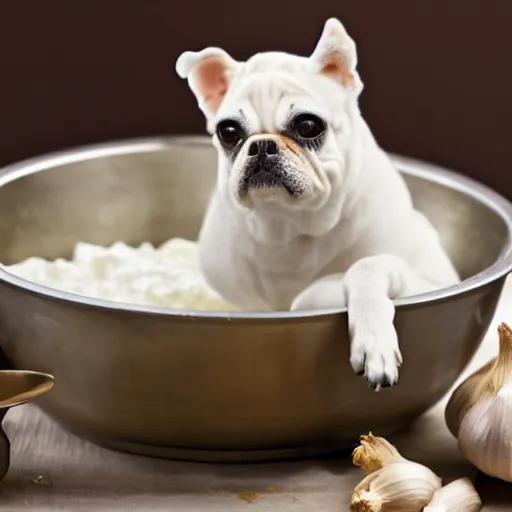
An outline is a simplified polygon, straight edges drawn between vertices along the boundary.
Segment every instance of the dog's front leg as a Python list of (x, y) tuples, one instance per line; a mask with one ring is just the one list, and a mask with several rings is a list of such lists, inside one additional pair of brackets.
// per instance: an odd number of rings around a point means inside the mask
[(351, 342), (351, 365), (356, 373), (364, 374), (373, 389), (379, 390), (383, 387), (391, 386), (397, 382), (402, 358), (398, 344), (397, 334), (393, 324), (395, 310), (392, 299), (422, 293), (435, 289), (436, 285), (417, 275), (407, 262), (400, 258), (392, 255), (379, 255), (361, 259), (349, 268), (343, 277), (341, 274), (327, 276), (315, 282), (300, 294), (292, 304), (292, 310), (316, 309), (320, 307), (348, 307), (349, 331)]

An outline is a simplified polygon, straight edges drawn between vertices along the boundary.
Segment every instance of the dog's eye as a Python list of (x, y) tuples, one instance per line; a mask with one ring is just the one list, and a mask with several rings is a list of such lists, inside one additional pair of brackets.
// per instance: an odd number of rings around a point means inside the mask
[(293, 129), (296, 134), (300, 137), (304, 139), (314, 139), (320, 136), (325, 130), (325, 125), (323, 121), (318, 117), (312, 114), (301, 114), (296, 117), (293, 122)]
[(217, 135), (222, 144), (226, 147), (234, 147), (239, 141), (242, 137), (242, 129), (239, 123), (233, 120), (226, 120), (220, 122), (217, 127)]

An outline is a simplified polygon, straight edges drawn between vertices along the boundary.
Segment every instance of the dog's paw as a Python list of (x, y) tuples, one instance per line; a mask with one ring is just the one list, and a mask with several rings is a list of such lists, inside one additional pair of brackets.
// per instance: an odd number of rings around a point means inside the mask
[(351, 342), (351, 353), (350, 362), (357, 375), (364, 375), (368, 382), (369, 387), (377, 391), (385, 387), (390, 387), (396, 384), (399, 378), (399, 370), (402, 363), (402, 356), (399, 349), (397, 334), (392, 324), (375, 328), (365, 325), (359, 326), (355, 326)]

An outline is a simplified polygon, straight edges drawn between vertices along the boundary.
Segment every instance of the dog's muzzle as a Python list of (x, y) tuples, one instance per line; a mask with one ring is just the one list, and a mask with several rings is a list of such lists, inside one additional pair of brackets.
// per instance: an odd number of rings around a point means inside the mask
[(286, 175), (284, 171), (279, 153), (279, 148), (277, 142), (271, 139), (260, 139), (250, 143), (247, 153), (245, 166), (240, 184), (240, 192), (243, 194), (254, 188), (274, 188), (283, 187), (288, 189)]

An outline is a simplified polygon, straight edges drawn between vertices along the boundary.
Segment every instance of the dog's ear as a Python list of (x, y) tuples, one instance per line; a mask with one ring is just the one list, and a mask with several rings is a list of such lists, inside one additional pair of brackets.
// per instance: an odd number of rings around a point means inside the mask
[(181, 78), (188, 79), (190, 88), (196, 97), (200, 108), (208, 119), (215, 115), (226, 93), (232, 77), (239, 63), (223, 50), (219, 48), (210, 47), (198, 52), (187, 51), (181, 54), (176, 63), (176, 71)]
[(355, 42), (348, 34), (341, 22), (335, 18), (330, 18), (326, 22), (319, 40), (315, 49), (309, 58), (315, 72), (323, 73), (336, 80), (345, 87), (354, 89), (358, 94), (362, 89), (362, 83), (357, 72), (357, 54)]

